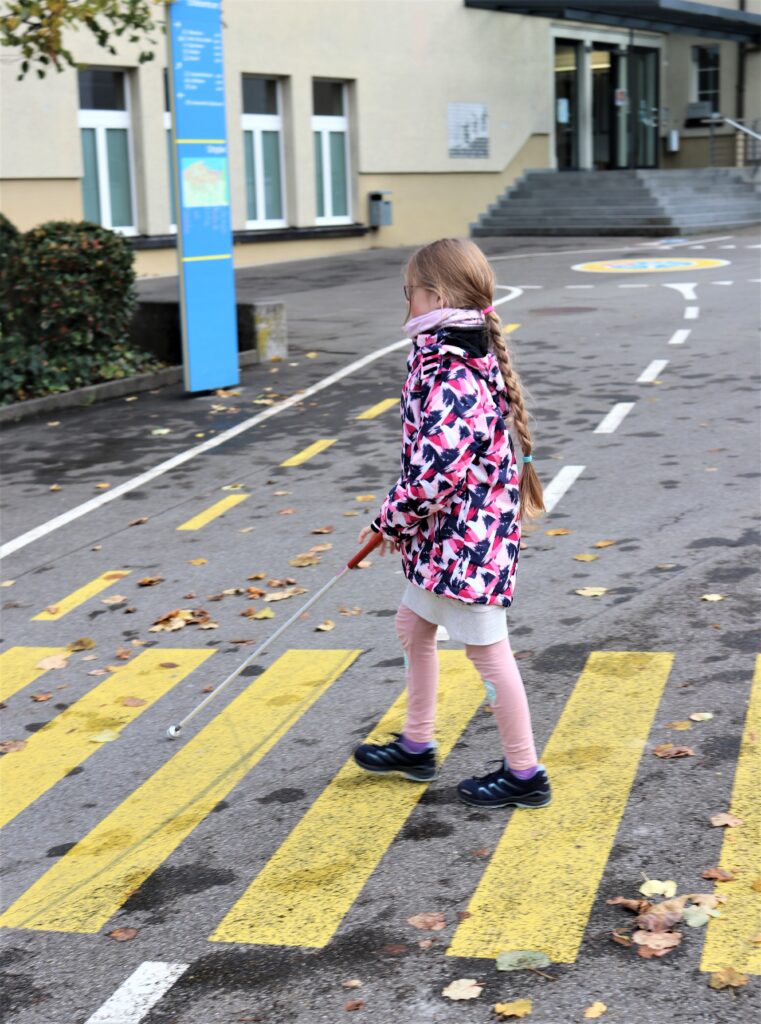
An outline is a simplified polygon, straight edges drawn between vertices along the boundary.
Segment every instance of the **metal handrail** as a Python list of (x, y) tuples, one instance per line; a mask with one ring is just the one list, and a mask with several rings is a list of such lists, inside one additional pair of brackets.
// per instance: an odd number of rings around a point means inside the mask
[[(724, 116), (717, 112), (709, 118), (702, 119), (702, 123), (709, 126), (709, 162), (712, 167), (716, 165), (716, 129), (718, 125), (726, 125), (733, 128), (736, 133), (737, 146), (735, 156), (735, 166), (756, 166), (757, 171), (761, 166), (761, 133), (750, 128), (738, 120)], [(758, 118), (754, 122), (754, 129), (758, 124)]]
[(745, 125), (731, 118), (721, 115), (714, 115), (713, 117), (701, 120), (705, 124), (714, 124), (719, 121), (725, 123), (759, 141), (761, 141), (761, 134), (750, 129)]

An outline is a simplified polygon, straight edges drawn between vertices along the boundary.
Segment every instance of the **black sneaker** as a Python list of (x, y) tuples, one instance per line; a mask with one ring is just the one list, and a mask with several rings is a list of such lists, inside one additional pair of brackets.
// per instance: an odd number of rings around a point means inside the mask
[(521, 808), (535, 808), (545, 806), (551, 802), (551, 790), (545, 767), (540, 764), (531, 779), (523, 780), (515, 776), (502, 761), (500, 768), (481, 777), (476, 777), (464, 780), (458, 785), (457, 792), (460, 800), (471, 806), (489, 808), (502, 808), (510, 806)]
[(404, 777), (413, 781), (428, 782), (438, 777), (438, 769), (435, 748), (433, 747), (419, 754), (413, 754), (406, 751), (401, 743), (402, 733), (392, 733), (397, 738), (388, 744), (361, 744), (354, 750), (354, 759), (358, 766), (367, 771), (380, 774), (401, 773)]

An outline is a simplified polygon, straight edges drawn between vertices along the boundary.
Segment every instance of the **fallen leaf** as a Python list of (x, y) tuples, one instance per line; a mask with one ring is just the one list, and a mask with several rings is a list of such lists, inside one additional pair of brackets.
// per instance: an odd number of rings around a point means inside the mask
[(658, 757), (664, 759), (680, 758), (694, 755), (695, 751), (691, 748), (686, 746), (676, 746), (671, 743), (663, 743), (655, 747), (652, 752)]
[(689, 927), (700, 927), (706, 924), (709, 919), (709, 915), (705, 909), (697, 906), (685, 906), (682, 917), (685, 924)]
[(60, 485), (56, 484), (50, 486), (49, 490), (52, 492), (57, 492), (61, 490), (62, 489)]
[(95, 485), (96, 489), (101, 490), (105, 490), (110, 489), (111, 485), (109, 482), (100, 482)]
[(658, 903), (653, 904), (637, 916), (634, 923), (638, 928), (652, 932), (665, 932), (681, 920), (686, 900), (686, 895), (674, 898), (670, 898)]
[(592, 546), (598, 548), (604, 548), (616, 544), (618, 541), (610, 539), (606, 539), (594, 543)]
[(398, 955), (407, 951), (407, 946), (403, 944), (394, 943), (396, 944), (388, 944), (383, 947), (383, 951), (391, 955)]
[(358, 502), (368, 502), (377, 500), (375, 494), (364, 494), (355, 496), (355, 500)]
[(245, 485), (241, 483), (235, 483), (233, 484), (226, 485), (221, 488), (224, 491), (236, 491), (242, 489)]
[(115, 571), (104, 574), (103, 578), (106, 580), (120, 580), (129, 574), (125, 571)]
[(583, 1015), (585, 1019), (597, 1019), (607, 1010), (607, 1006), (602, 1002), (596, 1001), (590, 1006), (584, 1009)]
[(676, 563), (659, 563), (661, 564), (656, 564), (656, 568), (660, 570), (667, 570), (675, 568)]
[(490, 848), (483, 847), (472, 851), (472, 856), (481, 858), (485, 857), (490, 856), (491, 852)]
[(21, 751), (27, 746), (27, 740), (18, 740), (10, 739), (8, 740), (0, 741), (0, 753), (4, 754)]
[(327, 551), (332, 549), (333, 545), (329, 543), (321, 543), (313, 545), (309, 550), (309, 554)]
[(274, 497), (275, 496), (287, 496), (291, 494), (292, 494), (292, 492), (287, 490), (278, 490), (273, 492)]
[(574, 591), (581, 596), (590, 597), (598, 597), (608, 592), (608, 588), (600, 587), (583, 587)]
[(354, 1000), (350, 1000), (345, 1003), (344, 1008), (347, 1011), (356, 1011), (361, 1009), (365, 1006), (365, 1001), (361, 999)]
[(264, 572), (258, 572), (248, 576), (246, 580), (257, 580), (266, 578), (268, 574)]
[(117, 605), (123, 603), (127, 601), (127, 597), (123, 595), (114, 595), (102, 599), (102, 603), (106, 605), (111, 606)]
[(321, 560), (317, 555), (309, 553), (302, 553), (289, 560), (289, 565), (296, 567), (304, 567), (319, 564)]
[(288, 515), (293, 514), (296, 510), (293, 508), (289, 507), (279, 510), (278, 513), (280, 515)]
[(607, 905), (620, 905), (639, 914), (648, 909), (651, 905), (648, 900), (640, 900), (627, 898), (620, 896), (605, 900)]
[(631, 937), (623, 932), (619, 929), (614, 929), (611, 934), (611, 939), (627, 948), (631, 947), (632, 943)]
[(678, 731), (685, 731), (692, 728), (692, 723), (688, 720), (679, 720), (666, 723), (665, 727)]
[(478, 998), (483, 990), (483, 986), (478, 984), (477, 979), (457, 979), (442, 990), (442, 995), (451, 1000), (466, 1000)]
[(315, 351), (305, 352), (305, 357), (310, 359), (317, 358), (319, 354), (319, 353)]
[(59, 606), (55, 605), (50, 605), (45, 608), (45, 613), (52, 615), (57, 615), (59, 611)]
[(93, 660), (95, 660), (97, 656), (95, 655), (89, 654), (91, 655), (84, 655), (81, 660), (83, 662), (87, 662)]
[(170, 428), (154, 428), (150, 433), (154, 436), (162, 436), (166, 435), (170, 432)]
[(363, 613), (363, 608), (356, 606), (352, 608), (345, 606), (341, 606), (339, 609), (340, 614), (347, 616), (355, 616)]
[(359, 513), (355, 511), (345, 511), (343, 514), (344, 517), (354, 517), (359, 515)]
[(90, 676), (104, 676), (108, 674), (108, 670), (100, 668), (92, 670), (87, 673)]
[(92, 638), (86, 637), (82, 637), (67, 645), (66, 649), (72, 653), (84, 650), (89, 650), (96, 647), (96, 643)]
[(9, 587), (13, 586), (15, 584), (16, 580), (5, 580), (0, 583), (0, 587), (6, 588)]
[(407, 922), (414, 927), (423, 930), (439, 931), (446, 927), (446, 922), (445, 915), (441, 912), (423, 912), (408, 918)]
[(569, 535), (571, 532), (571, 530), (567, 528), (552, 528), (554, 529), (544, 530), (545, 534), (549, 536), (554, 536)]
[(719, 867), (713, 867), (702, 872), (702, 877), (705, 879), (712, 879), (718, 881), (730, 881), (734, 880), (734, 876), (731, 872)]
[(121, 702), (123, 706), (130, 707), (139, 707), (147, 705), (147, 700), (136, 697), (128, 697), (123, 698)]
[(46, 426), (52, 427), (56, 427), (60, 426), (60, 421), (48, 421)]
[(712, 910), (724, 903), (726, 903), (727, 897), (720, 893), (696, 893), (687, 895), (687, 899), (696, 905), (708, 910)]
[(45, 692), (31, 695), (32, 701), (37, 702), (45, 702), (49, 700), (52, 696), (52, 692)]
[(316, 528), (312, 530), (312, 534), (331, 534), (334, 530), (334, 526), (325, 526), (323, 527)]
[(128, 941), (134, 939), (139, 933), (138, 929), (129, 927), (120, 927), (106, 934), (107, 936), (117, 941)]
[(208, 559), (201, 557), (200, 557), (189, 560), (188, 564), (195, 566), (203, 565), (208, 563)]
[(590, 562), (599, 558), (599, 555), (583, 553), (573, 556), (574, 560), (585, 562)]
[(251, 526), (247, 526), (249, 527), (241, 528), (238, 532), (244, 533), (248, 533), (253, 531), (255, 527)]
[(649, 879), (643, 885), (639, 887), (639, 892), (648, 897), (661, 895), (668, 899), (672, 898), (676, 892), (676, 882), (672, 880), (663, 881), (656, 879)]
[(274, 617), (274, 613), (272, 609), (264, 608), (251, 617), (258, 620), (265, 619), (269, 619)]
[(371, 567), (373, 563), (372, 560), (363, 560), (357, 563), (357, 568), (362, 569), (367, 569)]
[(713, 713), (706, 712), (700, 713), (696, 713), (689, 714), (689, 718), (694, 721), (706, 721), (710, 720), (714, 717)]
[(252, 586), (246, 588), (246, 594), (248, 598), (254, 599), (259, 598), (265, 595), (266, 591), (259, 587)]
[(315, 627), (315, 631), (332, 631), (335, 627), (335, 623), (330, 620), (325, 620), (319, 624)]
[(127, 648), (121, 647), (116, 650), (116, 658), (123, 661), (131, 658), (133, 652)]
[(725, 598), (725, 595), (711, 593), (709, 594), (705, 594), (701, 596), (701, 600), (705, 601), (714, 602), (726, 599)]
[(284, 600), (307, 592), (306, 588), (298, 587), (290, 587), (290, 588), (272, 593), (267, 593), (264, 598), (264, 602), (270, 602)]
[(748, 976), (740, 973), (733, 966), (727, 966), (711, 974), (710, 979), (708, 983), (710, 987), (716, 990), (720, 990), (729, 987), (740, 987), (746, 985), (749, 980)]
[(472, 913), (468, 911), (457, 911), (457, 919), (459, 923), (471, 917)]
[(656, 932), (640, 929), (633, 933), (632, 938), (635, 943), (639, 945), (646, 946), (655, 951), (666, 951), (676, 947), (681, 943), (682, 938), (682, 934), (678, 932), (662, 931)]
[(362, 987), (363, 983), (360, 979), (349, 979), (341, 983), (343, 988), (352, 989)]
[(744, 820), (728, 812), (722, 812), (711, 817), (710, 820), (711, 824), (715, 826), (722, 826), (735, 827), (745, 824)]
[(522, 950), (524, 951), (504, 951), (499, 953), (496, 958), (496, 969), (506, 971), (531, 969), (549, 966), (551, 962), (544, 952)]
[(179, 667), (178, 663), (168, 662), (160, 663), (159, 667), (166, 669), (170, 669)]
[(116, 730), (110, 729), (104, 729), (98, 733), (90, 736), (88, 738), (90, 742), (99, 743), (111, 742), (119, 738), (119, 734)]
[(519, 999), (508, 1003), (499, 1003), (494, 1005), (493, 1010), (500, 1017), (504, 1019), (513, 1017), (522, 1018), (531, 1014), (532, 1010), (532, 999)]
[(158, 575), (156, 576), (152, 576), (144, 577), (138, 581), (138, 586), (143, 587), (153, 586), (158, 584), (164, 580), (163, 576)]

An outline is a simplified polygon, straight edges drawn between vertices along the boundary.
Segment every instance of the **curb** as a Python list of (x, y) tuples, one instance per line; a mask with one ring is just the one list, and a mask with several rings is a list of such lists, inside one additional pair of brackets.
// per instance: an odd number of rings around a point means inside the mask
[[(31, 417), (70, 408), (88, 408), (96, 403), (179, 383), (183, 380), (183, 366), (173, 366), (154, 372), (100, 383), (61, 393), (27, 400), (0, 407), (0, 424), (16, 423)], [(258, 351), (239, 352), (239, 367), (245, 367), (260, 362)]]

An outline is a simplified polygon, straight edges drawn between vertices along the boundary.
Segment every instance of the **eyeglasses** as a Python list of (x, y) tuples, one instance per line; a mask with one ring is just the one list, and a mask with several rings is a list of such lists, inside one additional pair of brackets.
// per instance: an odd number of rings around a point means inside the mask
[(405, 298), (408, 302), (412, 302), (412, 296), (415, 289), (420, 288), (425, 288), (426, 286), (419, 284), (412, 285), (405, 285), (403, 288)]

